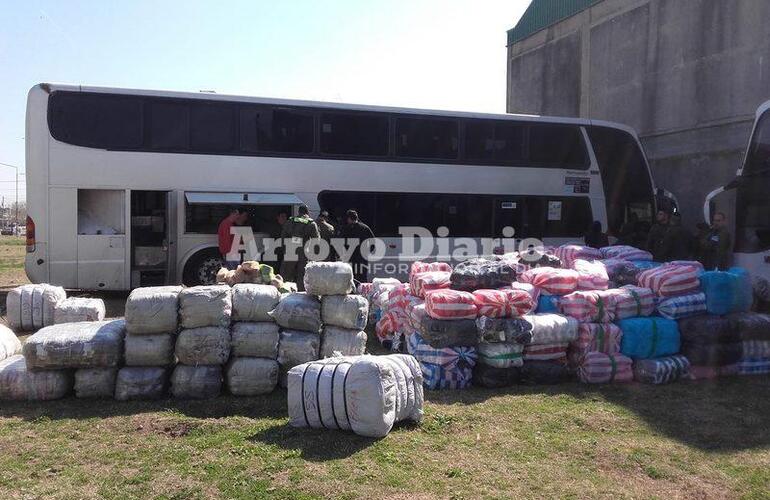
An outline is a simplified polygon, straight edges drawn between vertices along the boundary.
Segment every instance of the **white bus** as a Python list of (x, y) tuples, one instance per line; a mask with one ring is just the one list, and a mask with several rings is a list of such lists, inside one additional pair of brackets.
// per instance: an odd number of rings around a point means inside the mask
[(655, 186), (635, 131), (622, 125), (579, 119), (434, 111), (219, 95), (48, 84), (38, 84), (28, 94), (26, 133), (28, 228), (26, 271), (32, 282), (50, 282), (70, 288), (116, 290), (166, 283), (198, 284), (211, 281), (221, 262), (216, 247), (216, 229), (230, 206), (249, 206), (254, 234), (275, 234), (275, 214), (307, 204), (313, 215), (327, 209), (335, 220), (353, 207), (376, 234), (387, 242), (388, 259), (394, 260), (401, 249), (398, 226), (449, 227), (451, 237), (500, 237), (503, 226), (514, 226), (517, 238), (534, 237), (551, 244), (580, 238), (594, 219), (614, 233), (633, 211), (643, 221), (651, 221), (656, 205)]
[(734, 264), (747, 269), (754, 275), (770, 280), (770, 100), (758, 108), (754, 124), (743, 163), (738, 170), (735, 179), (726, 185), (715, 190), (708, 195), (704, 207), (704, 218), (707, 223), (711, 222), (713, 198), (723, 192), (735, 189), (735, 218)]

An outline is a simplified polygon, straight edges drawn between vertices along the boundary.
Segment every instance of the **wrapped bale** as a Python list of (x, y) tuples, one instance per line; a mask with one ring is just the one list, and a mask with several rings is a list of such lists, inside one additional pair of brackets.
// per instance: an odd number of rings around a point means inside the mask
[(416, 261), (411, 264), (409, 273), (410, 277), (425, 272), (434, 272), (436, 271), (452, 273), (452, 267), (448, 263), (444, 262), (429, 262)]
[(345, 295), (350, 293), (354, 290), (353, 273), (351, 264), (340, 262), (309, 262), (305, 268), (304, 283), (306, 292), (311, 295), (321, 296), (328, 295)]
[(706, 297), (704, 293), (700, 292), (694, 294), (672, 297), (659, 302), (656, 309), (659, 315), (665, 318), (673, 320), (677, 320), (692, 316), (700, 315), (706, 313), (707, 309), (706, 304)]
[(539, 288), (544, 292), (551, 295), (567, 295), (577, 290), (579, 275), (576, 271), (569, 269), (560, 269), (545, 267), (541, 267), (528, 270), (521, 274), (519, 281), (531, 284)]
[(171, 377), (171, 393), (175, 398), (186, 399), (210, 399), (218, 397), (221, 391), (222, 383), (222, 370), (221, 366), (204, 365), (196, 366), (177, 365), (175, 368)]
[(539, 314), (550, 313), (559, 313), (560, 307), (560, 301), (561, 297), (553, 295), (541, 295), (538, 300), (538, 304), (535, 312)]
[(618, 325), (623, 332), (621, 344), (621, 353), (635, 360), (660, 357), (676, 354), (680, 351), (680, 335), (677, 322), (663, 318), (651, 317), (644, 318), (630, 318), (619, 321)]
[(143, 334), (139, 335), (131, 334), (127, 334), (125, 338), (124, 350), (125, 366), (168, 366), (174, 364), (175, 340), (175, 336), (170, 334)]
[(433, 291), (426, 296), (425, 301), (426, 311), (431, 318), (438, 320), (446, 320), (475, 319), (478, 313), (473, 294), (466, 292), (455, 290), (448, 289)]
[(602, 252), (599, 250), (588, 246), (573, 244), (566, 244), (556, 248), (554, 253), (560, 260), (564, 266), (571, 268), (576, 260), (580, 259), (585, 260), (598, 260), (603, 258)]
[(475, 320), (471, 319), (439, 320), (429, 317), (424, 317), (421, 322), (419, 332), (425, 342), (434, 347), (438, 348), (462, 346), (475, 346), (478, 342), (478, 332)]
[(22, 352), (22, 344), (14, 332), (4, 325), (0, 325), (0, 361), (4, 360)]
[(71, 372), (66, 370), (40, 370), (32, 371), (28, 369), (23, 355), (16, 354), (0, 362), (0, 400), (35, 401), (52, 400), (64, 397), (72, 390), (73, 384)]
[(540, 297), (540, 290), (532, 284), (526, 283), (514, 282), (508, 287), (501, 288), (504, 290), (508, 289), (515, 290), (524, 291), (530, 296), (532, 300), (533, 308), (537, 304)]
[(219, 327), (201, 327), (190, 329), (182, 330), (178, 336), (175, 346), (175, 354), (180, 364), (187, 365), (224, 365), (230, 357), (230, 333), (228, 329)]
[(179, 305), (180, 327), (187, 329), (206, 327), (221, 327), (226, 328), (230, 325), (232, 311), (231, 288), (226, 285), (211, 285), (207, 286), (199, 286), (183, 289), (179, 294)]
[(8, 292), (6, 299), (6, 314), (9, 325), (13, 330), (28, 331), (33, 331), (43, 327), (53, 325), (55, 306), (67, 297), (64, 288), (45, 284), (26, 284), (13, 289)]
[(622, 333), (619, 327), (613, 324), (584, 323), (579, 325), (577, 339), (570, 344), (569, 355), (570, 361), (573, 366), (577, 366), (581, 364), (586, 355), (591, 352), (598, 352), (610, 355), (614, 355), (620, 352)]
[(731, 324), (733, 329), (739, 333), (741, 339), (746, 340), (770, 340), (770, 315), (750, 312), (741, 312), (728, 315), (725, 317)]
[(578, 259), (573, 262), (572, 269), (578, 272), (578, 281), (577, 286), (579, 290), (607, 290), (609, 283), (609, 278), (607, 270), (604, 264), (598, 260), (590, 261)]
[(288, 376), (288, 398), (289, 425), (296, 427), (302, 427), (350, 430), (361, 436), (379, 438), (387, 435), (395, 423), (407, 420), (418, 422), (422, 420), (422, 378), (414, 358), (402, 355), (378, 356), (336, 357), (303, 364), (291, 369)]
[(485, 259), (471, 259), (456, 266), (450, 276), (451, 287), (456, 290), (468, 291), (472, 291), (480, 289), (493, 289), (512, 284), (516, 279), (516, 272), (515, 265), (509, 262), (503, 261), (492, 261)]
[(559, 301), (559, 309), (565, 315), (575, 319), (580, 322), (593, 323), (607, 323), (612, 322), (615, 318), (615, 296), (611, 293), (604, 291), (578, 291), (562, 297)]
[(321, 302), (321, 319), (324, 324), (344, 328), (358, 330), (362, 330), (366, 329), (369, 310), (369, 303), (365, 297), (358, 295), (332, 295), (322, 297)]
[(320, 355), (321, 358), (327, 358), (335, 355), (350, 356), (363, 355), (365, 350), (367, 339), (366, 333), (362, 331), (347, 329), (331, 326), (325, 326), (322, 333)]
[(225, 376), (230, 393), (236, 396), (254, 396), (267, 394), (273, 391), (278, 384), (279, 374), (279, 365), (276, 360), (256, 357), (239, 357), (231, 359), (227, 366)]
[(273, 310), (277, 306), (280, 299), (280, 293), (274, 286), (263, 284), (236, 284), (232, 289), (232, 321), (257, 322), (262, 322), (273, 321), (268, 312)]
[(770, 374), (770, 358), (745, 358), (736, 363), (736, 375), (763, 375)]
[(269, 313), (273, 320), (283, 328), (291, 330), (297, 330), (318, 333), (322, 325), (321, 318), (321, 302), (316, 296), (303, 292), (284, 294), (276, 307), (276, 308)]
[(425, 299), (428, 292), (443, 289), (449, 289), (451, 285), (451, 272), (447, 271), (429, 271), (410, 276), (410, 289), (415, 296)]
[(753, 302), (753, 288), (749, 274), (744, 269), (733, 268), (727, 271), (708, 271), (700, 275), (700, 282), (706, 297), (706, 308), (709, 313), (719, 315), (737, 312), (746, 312), (750, 310)]
[(112, 398), (114, 395), (118, 368), (112, 367), (110, 368), (84, 368), (76, 370), (74, 376), (74, 390), (77, 398)]
[(740, 324), (729, 317), (710, 315), (700, 315), (682, 319), (678, 321), (681, 337), (682, 345), (693, 344), (705, 344), (738, 343), (744, 338), (744, 331), (739, 329)]
[(112, 367), (118, 366), (123, 356), (123, 346), (125, 331), (125, 322), (121, 320), (112, 321), (67, 323), (45, 327), (27, 339), (22, 350), (29, 369)]
[(679, 355), (675, 355), (666, 357), (653, 359), (641, 360), (634, 362), (633, 370), (634, 372), (634, 379), (639, 382), (657, 385), (670, 383), (685, 377), (689, 374), (690, 361), (685, 356)]
[(547, 361), (526, 361), (521, 369), (521, 382), (525, 384), (536, 385), (551, 385), (565, 382), (570, 379), (570, 374), (567, 366), (562, 363)]
[(548, 342), (550, 343), (533, 344), (525, 345), (523, 353), (523, 358), (525, 362), (538, 361), (557, 361), (561, 363), (566, 362), (569, 343), (567, 342)]
[(476, 326), (480, 342), (492, 343), (499, 342), (503, 342), (516, 343), (524, 345), (531, 343), (532, 339), (532, 324), (525, 319), (521, 318), (493, 318), (482, 316), (476, 320)]
[(136, 288), (130, 293), (125, 306), (125, 318), (127, 332), (137, 335), (142, 334), (152, 334), (175, 333), (178, 327), (179, 294), (182, 290), (182, 286), (162, 286), (160, 287), (152, 287)]
[(704, 367), (722, 367), (736, 364), (742, 359), (742, 342), (722, 343), (704, 343), (706, 344), (688, 342), (682, 346), (681, 353), (690, 361), (693, 366)]
[(555, 314), (533, 314), (522, 317), (532, 325), (532, 344), (565, 343), (574, 341), (577, 337), (578, 325), (578, 321), (573, 318)]
[(106, 313), (105, 305), (102, 299), (73, 297), (62, 300), (54, 307), (54, 324), (90, 321), (100, 321), (104, 320)]
[(741, 342), (742, 348), (742, 359), (763, 359), (765, 358), (770, 359), (770, 340), (744, 340)]
[(508, 343), (503, 342), (499, 343), (479, 343), (477, 347), (478, 363), (497, 368), (506, 368), (521, 367), (523, 363), (523, 356), (524, 346), (516, 343)]
[(521, 378), (521, 369), (517, 367), (509, 368), (496, 368), (485, 364), (479, 363), (474, 368), (472, 382), (473, 386), (488, 388), (503, 388), (518, 384)]
[(477, 364), (477, 352), (475, 347), (466, 347), (436, 348), (428, 344), (419, 333), (414, 333), (408, 337), (407, 347), (409, 352), (418, 360), (423, 376), (425, 387), (432, 390), (447, 389), (452, 390), (468, 388), (472, 380), (472, 368)]
[(320, 336), (315, 333), (300, 331), (285, 330), (280, 332), (280, 337), (278, 353), (278, 362), (285, 371), (301, 364), (319, 359), (320, 345)]
[(651, 316), (655, 310), (656, 297), (652, 290), (632, 285), (626, 285), (619, 288), (610, 290), (603, 292), (606, 297), (610, 297), (614, 307), (613, 313), (616, 320), (638, 317)]
[(231, 332), (231, 356), (236, 357), (255, 357), (276, 359), (278, 355), (279, 333), (279, 329), (278, 325), (272, 322), (237, 322), (233, 324)]
[(681, 295), (687, 295), (700, 291), (700, 282), (698, 278), (702, 271), (702, 267), (692, 264), (685, 264), (670, 263), (644, 271), (638, 275), (638, 282), (639, 286), (650, 289), (658, 295), (662, 297), (671, 297)]
[(148, 400), (159, 399), (164, 396), (168, 383), (168, 373), (165, 368), (157, 367), (123, 367), (118, 372), (115, 387), (115, 399), (120, 401), (135, 400)]
[(603, 247), (599, 249), (604, 259), (621, 259), (629, 261), (652, 261), (653, 257), (650, 252), (626, 245), (612, 245), (614, 246)]
[(578, 379), (583, 383), (596, 384), (601, 384), (617, 382), (629, 382), (633, 381), (632, 359), (620, 354), (608, 354), (597, 352), (589, 352), (584, 358), (577, 370)]

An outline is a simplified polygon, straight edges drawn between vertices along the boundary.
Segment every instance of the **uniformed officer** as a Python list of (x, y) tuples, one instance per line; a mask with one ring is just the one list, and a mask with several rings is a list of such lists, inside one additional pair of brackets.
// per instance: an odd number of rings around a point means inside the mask
[(304, 275), (307, 259), (304, 246), (309, 240), (319, 238), (319, 228), (309, 215), (309, 209), (303, 205), (298, 208), (298, 217), (289, 217), (282, 227), (281, 236), (283, 240), (285, 252), (284, 259), (281, 265), (280, 272), (285, 281), (291, 281), (296, 283), (299, 290), (304, 290)]

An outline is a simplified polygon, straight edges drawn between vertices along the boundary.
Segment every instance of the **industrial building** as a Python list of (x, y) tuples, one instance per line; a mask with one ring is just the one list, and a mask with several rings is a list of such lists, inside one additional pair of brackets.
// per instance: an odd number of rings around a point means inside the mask
[[(516, 26), (508, 32), (507, 81), (507, 112), (582, 117), (620, 122), (634, 127), (641, 137), (658, 185), (674, 192), (680, 203), (684, 223), (691, 225), (701, 220), (703, 199), (710, 190), (732, 179), (743, 158), (756, 108), (770, 97), (770, 1), (760, 0), (534, 0)], [(723, 196), (717, 208), (732, 214), (731, 196)]]

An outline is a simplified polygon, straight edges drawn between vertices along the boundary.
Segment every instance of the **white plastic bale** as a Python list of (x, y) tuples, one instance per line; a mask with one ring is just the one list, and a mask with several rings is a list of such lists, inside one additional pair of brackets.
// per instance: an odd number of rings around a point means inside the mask
[(12, 329), (23, 331), (33, 331), (46, 326), (52, 325), (54, 321), (54, 309), (58, 303), (66, 298), (66, 293), (63, 288), (46, 284), (26, 284), (11, 290), (6, 297), (7, 320)]
[(523, 355), (524, 347), (522, 344), (505, 342), (498, 342), (492, 343), (482, 342), (477, 345), (478, 363), (497, 368), (503, 369), (515, 367), (521, 367), (523, 364)]
[(131, 334), (127, 334), (124, 341), (125, 353), (125, 366), (167, 366), (174, 364), (175, 340), (175, 335), (167, 334), (143, 334), (139, 335)]
[(0, 400), (37, 401), (60, 399), (72, 391), (73, 379), (71, 371), (67, 370), (43, 370), (31, 371), (27, 369), (25, 358), (21, 355), (14, 355), (0, 362)]
[(532, 325), (532, 337), (531, 344), (541, 344), (571, 342), (577, 339), (579, 322), (574, 318), (552, 313), (534, 314), (525, 315), (521, 317)]
[(293, 330), (297, 330), (318, 333), (322, 325), (321, 318), (321, 301), (316, 297), (304, 292), (283, 294), (276, 308), (269, 313), (272, 319), (283, 328)]
[(204, 365), (196, 366), (177, 365), (174, 370), (171, 379), (171, 390), (172, 394), (175, 398), (186, 399), (210, 399), (218, 397), (221, 391), (222, 385), (222, 370), (221, 366)]
[(262, 322), (273, 321), (268, 313), (273, 310), (277, 306), (280, 299), (280, 293), (277, 288), (271, 285), (255, 284), (235, 284), (232, 289), (232, 321)]
[(125, 332), (125, 322), (121, 320), (109, 321), (68, 323), (45, 327), (27, 339), (22, 349), (28, 367), (33, 369), (82, 368), (118, 366), (123, 357), (123, 344)]
[(164, 286), (160, 287), (147, 287), (134, 289), (130, 294), (125, 304), (125, 316), (127, 332), (134, 334), (155, 334), (176, 332), (178, 324), (179, 295), (183, 288), (179, 286)]
[(276, 360), (256, 357), (237, 357), (230, 360), (226, 370), (226, 379), (229, 390), (233, 395), (240, 396), (253, 396), (267, 394), (273, 391), (277, 385), (279, 376), (279, 365)]
[(187, 329), (205, 327), (228, 327), (230, 323), (232, 310), (231, 289), (228, 285), (211, 285), (209, 286), (198, 286), (184, 289), (179, 293), (180, 319), (180, 326)]
[(326, 325), (330, 325), (348, 329), (363, 330), (366, 328), (369, 310), (369, 303), (367, 299), (360, 295), (330, 295), (322, 297), (321, 304), (321, 316), (322, 322)]
[(320, 335), (313, 333), (300, 331), (284, 330), (280, 334), (278, 361), (284, 371), (288, 370), (297, 365), (318, 359), (320, 348)]
[(21, 353), (22, 349), (22, 345), (21, 342), (13, 331), (9, 328), (3, 325), (0, 325), (0, 361)]
[(112, 398), (114, 394), (118, 368), (83, 368), (75, 371), (74, 378), (74, 387), (76, 398)]
[(165, 368), (157, 367), (123, 367), (118, 372), (115, 388), (115, 399), (123, 401), (130, 400), (149, 400), (162, 398), (166, 391), (168, 384), (168, 372)]
[(230, 355), (230, 333), (228, 329), (219, 327), (202, 327), (192, 329), (182, 330), (178, 336), (175, 347), (175, 353), (179, 363), (187, 365), (221, 365), (226, 363)]
[(231, 337), (231, 356), (236, 357), (255, 357), (276, 359), (278, 354), (279, 334), (279, 329), (278, 325), (272, 322), (237, 322), (232, 324)]
[(98, 298), (90, 298), (72, 297), (61, 301), (54, 307), (54, 324), (68, 323), (90, 321), (103, 321), (106, 315), (106, 311), (104, 301)]
[(400, 354), (399, 357), (387, 356), (363, 356), (330, 358), (300, 365), (290, 369), (288, 376), (288, 405), (290, 426), (351, 430), (360, 435), (378, 438), (386, 436), (396, 422), (409, 419), (417, 421), (422, 420), (422, 377), (414, 377), (417, 366)]
[(345, 356), (355, 356), (364, 354), (367, 340), (367, 334), (363, 331), (354, 330), (330, 326), (324, 326), (322, 334), (320, 356), (322, 358), (326, 358), (334, 356), (335, 354)]
[(341, 262), (309, 262), (305, 269), (304, 281), (305, 289), (308, 294), (321, 296), (330, 295), (345, 295), (354, 290), (353, 271), (350, 264)]

